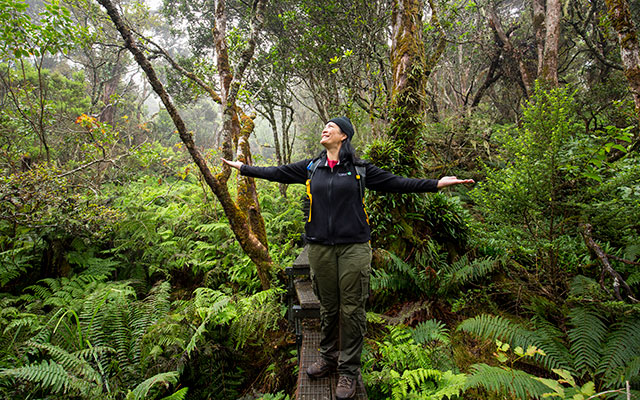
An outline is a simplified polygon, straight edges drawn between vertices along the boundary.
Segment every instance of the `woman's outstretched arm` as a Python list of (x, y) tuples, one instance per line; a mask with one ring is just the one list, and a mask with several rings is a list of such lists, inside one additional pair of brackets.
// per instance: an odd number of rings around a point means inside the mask
[(276, 182), (288, 184), (297, 183), (304, 184), (307, 178), (307, 166), (311, 160), (305, 160), (290, 164), (275, 167), (261, 167), (251, 166), (238, 161), (231, 161), (223, 158), (222, 161), (231, 167), (239, 170), (241, 174), (245, 176), (265, 179)]

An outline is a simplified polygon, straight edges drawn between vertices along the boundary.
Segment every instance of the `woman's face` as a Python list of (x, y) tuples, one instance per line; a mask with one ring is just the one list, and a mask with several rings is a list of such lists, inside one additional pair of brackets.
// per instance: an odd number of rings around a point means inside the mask
[(343, 140), (347, 138), (347, 135), (342, 132), (338, 126), (338, 125), (333, 122), (329, 122), (324, 128), (322, 132), (320, 143), (326, 148), (334, 147), (340, 145)]

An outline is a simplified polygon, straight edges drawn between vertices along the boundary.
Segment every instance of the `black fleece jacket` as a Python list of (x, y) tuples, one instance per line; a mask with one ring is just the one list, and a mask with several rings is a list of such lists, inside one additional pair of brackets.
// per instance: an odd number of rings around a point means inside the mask
[[(306, 239), (310, 242), (330, 245), (352, 243), (363, 243), (370, 240), (370, 230), (359, 192), (359, 186), (355, 176), (355, 166), (347, 161), (339, 163), (333, 168), (329, 168), (323, 153), (310, 183), (311, 198), (310, 219), (305, 226)], [(365, 187), (374, 191), (397, 193), (424, 192), (436, 192), (438, 180), (430, 179), (412, 179), (398, 176), (381, 169), (366, 161), (361, 162), (366, 168)], [(262, 178), (272, 181), (289, 184), (306, 184), (309, 166), (314, 159), (308, 159), (294, 163), (276, 167), (259, 167), (242, 165), (240, 171), (243, 176)]]

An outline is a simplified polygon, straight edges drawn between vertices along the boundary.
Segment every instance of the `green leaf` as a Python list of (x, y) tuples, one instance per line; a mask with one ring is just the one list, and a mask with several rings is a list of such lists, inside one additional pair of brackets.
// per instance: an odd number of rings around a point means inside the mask
[(587, 396), (591, 396), (595, 394), (595, 385), (593, 381), (588, 381), (590, 382), (585, 383), (580, 390), (582, 394)]
[(564, 398), (564, 387), (557, 381), (552, 379), (540, 378), (534, 378), (538, 381), (542, 383), (551, 389), (556, 393), (551, 393), (545, 394), (545, 397), (558, 395), (563, 398)]

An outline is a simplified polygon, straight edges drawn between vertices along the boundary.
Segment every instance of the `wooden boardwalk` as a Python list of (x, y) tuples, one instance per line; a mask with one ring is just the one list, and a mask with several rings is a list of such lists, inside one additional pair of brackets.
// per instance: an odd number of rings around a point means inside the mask
[[(309, 378), (305, 371), (307, 367), (320, 358), (320, 354), (318, 351), (320, 340), (320, 332), (305, 330), (303, 333), (303, 342), (300, 355), (299, 372), (297, 385), (296, 398), (299, 400), (335, 400), (335, 393), (334, 393), (338, 378), (336, 372), (324, 378), (316, 379)], [(368, 399), (361, 376), (358, 381), (356, 395), (353, 399), (362, 400)]]
[[(297, 400), (335, 400), (335, 389), (338, 377), (336, 373), (330, 375), (324, 378), (316, 379), (310, 379), (306, 373), (307, 367), (320, 358), (319, 350), (320, 333), (317, 329), (309, 328), (310, 324), (303, 324), (303, 319), (319, 319), (319, 301), (313, 292), (311, 281), (308, 279), (309, 271), (307, 248), (305, 248), (298, 258), (294, 261), (293, 266), (287, 269), (287, 273), (290, 277), (289, 295), (293, 298), (289, 304), (290, 320), (295, 328), (298, 342), (299, 368), (296, 395)], [(362, 377), (359, 377), (355, 399), (362, 400), (368, 400)]]

